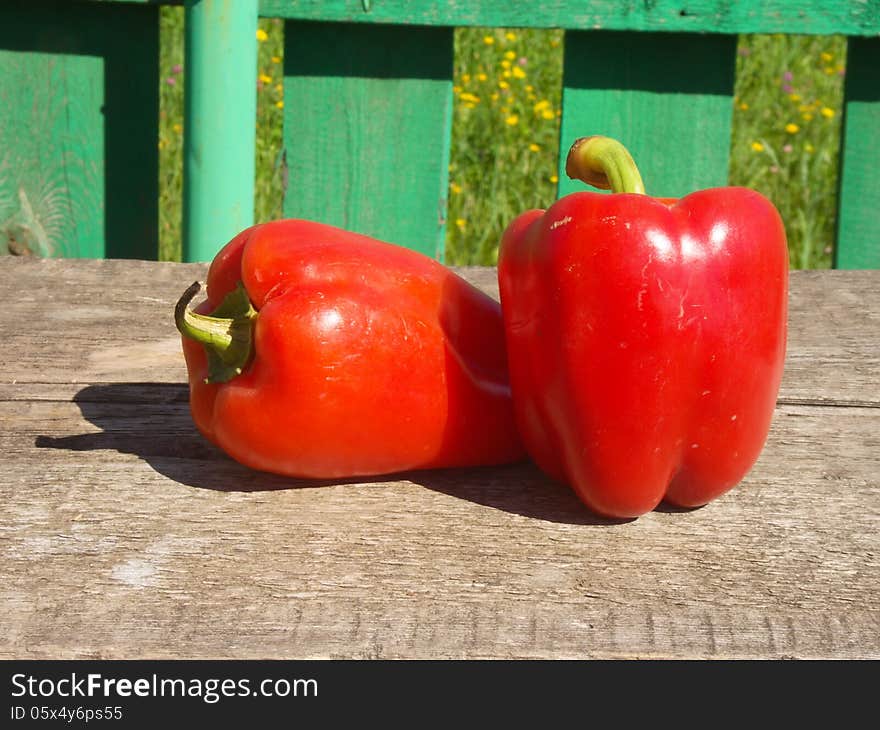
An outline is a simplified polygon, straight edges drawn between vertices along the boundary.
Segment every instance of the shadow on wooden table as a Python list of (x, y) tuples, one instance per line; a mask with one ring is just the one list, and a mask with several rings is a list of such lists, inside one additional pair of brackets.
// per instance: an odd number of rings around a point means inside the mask
[(529, 462), (495, 467), (416, 471), (383, 476), (341, 480), (315, 480), (291, 478), (254, 470), (239, 464), (209, 442), (197, 431), (190, 416), (188, 387), (184, 384), (156, 383), (89, 384), (73, 397), (84, 419), (102, 430), (61, 437), (42, 435), (36, 437), (35, 447), (79, 451), (115, 451), (140, 457), (159, 473), (179, 483), (202, 489), (249, 492), (285, 489), (318, 488), (342, 484), (354, 485), (406, 481), (464, 500), (523, 516), (555, 522), (585, 525), (612, 526), (626, 521), (606, 520), (591, 514), (569, 488), (548, 478)]

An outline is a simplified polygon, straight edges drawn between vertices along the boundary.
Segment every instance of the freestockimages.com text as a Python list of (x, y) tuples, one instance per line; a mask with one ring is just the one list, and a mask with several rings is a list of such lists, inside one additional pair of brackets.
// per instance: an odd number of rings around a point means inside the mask
[(150, 677), (126, 678), (106, 677), (98, 673), (80, 675), (75, 672), (59, 679), (40, 678), (20, 673), (12, 676), (12, 697), (19, 698), (129, 698), (133, 697), (150, 698), (167, 697), (188, 698), (200, 698), (207, 703), (217, 703), (221, 698), (244, 697), (316, 697), (318, 693), (317, 679), (304, 679), (268, 678), (256, 681), (249, 679), (190, 678), (186, 679), (161, 677), (153, 673)]

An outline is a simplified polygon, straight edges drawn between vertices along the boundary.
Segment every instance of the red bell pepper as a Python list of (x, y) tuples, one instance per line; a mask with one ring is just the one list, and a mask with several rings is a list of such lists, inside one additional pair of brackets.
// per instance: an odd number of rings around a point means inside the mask
[(735, 486), (753, 466), (766, 441), (782, 374), (786, 347), (788, 254), (783, 222), (773, 205), (756, 191), (732, 186), (698, 191), (674, 201), (647, 196), (634, 161), (622, 145), (603, 136), (578, 139), (567, 156), (566, 173), (614, 193), (577, 192), (561, 198), (546, 210), (527, 211), (511, 222), (502, 239), (498, 272), (516, 417), (527, 451), (545, 472), (571, 485), (588, 508), (607, 517), (631, 518), (652, 510), (664, 498), (674, 505), (693, 507), (705, 504)]
[(427, 468), (497, 464), (525, 457), (516, 429), (509, 389), (502, 318), (499, 304), (438, 262), (416, 252), (322, 224), (299, 220), (284, 220), (251, 227), (234, 238), (213, 259), (207, 279), (207, 300), (193, 310), (189, 305), (200, 286), (192, 285), (177, 304), (175, 315), (189, 372), (192, 416), (199, 430), (236, 460), (257, 469), (298, 477), (329, 478), (369, 475)]

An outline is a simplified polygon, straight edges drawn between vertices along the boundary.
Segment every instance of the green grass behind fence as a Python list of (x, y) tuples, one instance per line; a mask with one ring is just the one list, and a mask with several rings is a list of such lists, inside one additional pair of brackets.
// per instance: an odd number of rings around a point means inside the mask
[[(500, 236), (508, 222), (524, 209), (547, 206), (555, 200), (559, 120), (561, 104), (563, 33), (557, 30), (494, 29), (458, 29), (455, 34), (454, 103), (446, 257), (449, 264), (494, 264)], [(845, 39), (836, 36), (741, 36), (738, 51), (731, 148), (730, 183), (759, 189), (777, 205), (786, 223), (793, 268), (827, 268), (833, 259), (842, 87), (845, 70)], [(181, 8), (165, 8), (161, 11), (160, 180), (160, 258), (179, 260), (182, 187), (183, 91), (183, 21)], [(257, 92), (255, 220), (261, 222), (281, 217), (286, 177), (282, 138), (283, 80), (283, 23), (276, 19), (260, 19)]]

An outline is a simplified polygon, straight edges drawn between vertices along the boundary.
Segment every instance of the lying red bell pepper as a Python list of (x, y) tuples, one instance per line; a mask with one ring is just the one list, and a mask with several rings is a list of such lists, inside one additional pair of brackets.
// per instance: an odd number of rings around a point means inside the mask
[(767, 437), (782, 374), (786, 346), (788, 255), (783, 223), (773, 204), (756, 192), (735, 186), (698, 191), (676, 201), (648, 197), (633, 159), (620, 143), (601, 136), (576, 141), (566, 161), (567, 175), (613, 191), (611, 195), (585, 191), (564, 196), (546, 210), (527, 211), (512, 222), (502, 238), (498, 271), (516, 416), (528, 453), (545, 472), (571, 485), (588, 508), (607, 517), (628, 518), (648, 512), (664, 499), (677, 506), (692, 507), (707, 503), (739, 483), (757, 460)]
[(201, 433), (238, 461), (253, 468), (297, 477), (330, 478), (380, 474), (427, 468), (497, 464), (525, 457), (516, 429), (508, 379), (502, 318), (499, 304), (440, 263), (414, 251), (321, 224), (299, 220), (282, 220), (248, 228), (227, 244), (212, 261), (207, 280), (207, 300), (193, 310), (189, 305), (200, 286), (192, 285), (177, 304), (175, 315), (189, 372), (192, 416)]

